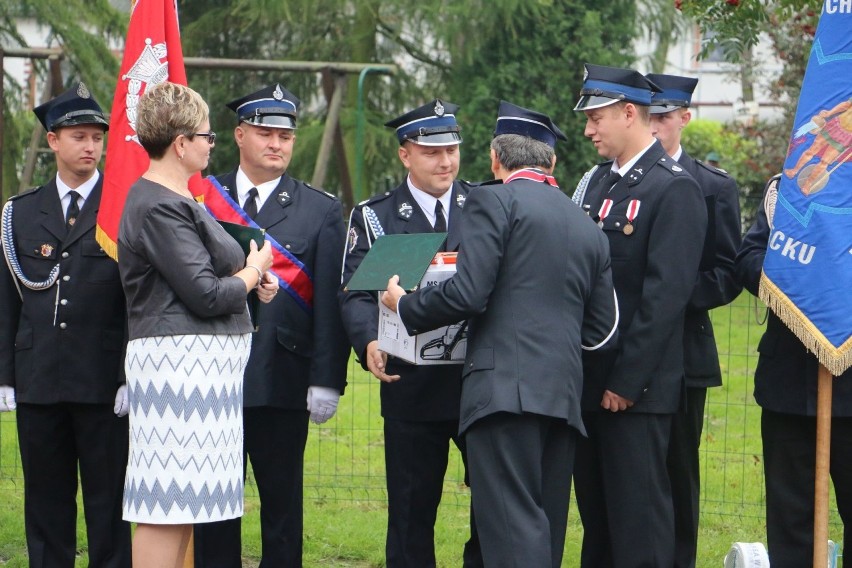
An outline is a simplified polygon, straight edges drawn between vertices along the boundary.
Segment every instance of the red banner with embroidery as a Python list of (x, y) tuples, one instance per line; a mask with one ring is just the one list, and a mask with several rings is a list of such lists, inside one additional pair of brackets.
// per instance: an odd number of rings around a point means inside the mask
[(117, 242), (120, 219), (129, 188), (148, 169), (149, 159), (136, 134), (136, 106), (144, 92), (159, 83), (166, 81), (187, 85), (175, 0), (133, 0), (123, 57), (110, 114), (110, 124), (104, 175), (103, 191), (97, 219), (97, 240), (112, 259), (117, 259)]
[[(273, 265), (270, 272), (278, 278), (280, 287), (288, 293), (302, 309), (308, 312), (312, 311), (313, 287), (312, 277), (303, 263), (266, 232), (265, 238), (272, 244), (273, 260)], [(202, 179), (198, 187), (193, 189), (193, 193), (201, 196), (201, 200), (208, 210), (216, 219), (254, 228), (260, 228), (248, 216), (216, 179), (213, 175)]]

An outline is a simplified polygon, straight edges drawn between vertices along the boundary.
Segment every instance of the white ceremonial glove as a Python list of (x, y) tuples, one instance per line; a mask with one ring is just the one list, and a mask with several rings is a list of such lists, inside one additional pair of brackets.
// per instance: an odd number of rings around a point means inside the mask
[(15, 391), (14, 387), (3, 385), (5, 386), (0, 386), (0, 412), (14, 411), (16, 407)]
[(123, 417), (127, 415), (129, 411), (128, 389), (126, 384), (122, 384), (118, 389), (115, 397), (114, 412), (118, 417)]
[(318, 386), (309, 386), (307, 394), (307, 408), (310, 413), (310, 420), (316, 424), (321, 424), (334, 417), (340, 396), (339, 391), (333, 388)]

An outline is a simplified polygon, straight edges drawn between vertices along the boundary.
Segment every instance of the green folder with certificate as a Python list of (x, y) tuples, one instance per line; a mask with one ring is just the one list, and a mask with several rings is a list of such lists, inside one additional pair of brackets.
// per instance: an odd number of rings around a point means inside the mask
[(352, 290), (377, 291), (386, 289), (389, 278), (394, 275), (400, 275), (400, 287), (410, 292), (418, 287), (427, 269), (446, 239), (447, 233), (420, 233), (416, 234), (397, 234), (383, 235), (375, 241), (348, 283), (345, 289)]
[[(254, 240), (259, 249), (263, 247), (264, 241), (265, 230), (224, 221), (217, 220), (227, 233), (237, 241), (247, 256), (250, 251), (250, 242)], [(248, 295), (247, 300), (252, 323), (256, 332), (258, 328), (258, 319), (257, 319), (260, 302), (256, 293), (252, 293)]]

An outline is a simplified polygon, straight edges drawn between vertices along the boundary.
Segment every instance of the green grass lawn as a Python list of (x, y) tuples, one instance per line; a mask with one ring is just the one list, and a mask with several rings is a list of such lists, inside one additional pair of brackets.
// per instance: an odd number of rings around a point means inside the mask
[[(306, 456), (305, 483), (305, 567), (384, 567), (384, 545), (386, 518), (382, 427), (378, 383), (353, 363), (350, 367), (350, 382), (336, 417), (321, 428), (312, 424)], [(763, 471), (760, 435), (760, 412), (752, 397), (752, 376), (757, 359), (755, 348), (762, 332), (763, 308), (757, 309), (755, 300), (745, 293), (733, 305), (714, 311), (713, 319), (726, 385), (708, 392), (702, 453), (702, 511), (699, 544), (698, 567), (719, 567), (733, 541), (766, 541), (763, 517)], [(0, 566), (27, 567), (23, 525), (23, 485), (16, 442), (14, 415), (0, 415), (0, 531)], [(460, 459), (453, 451), (436, 529), (438, 567), (460, 566), (462, 549), (468, 530), (469, 493), (463, 484)], [(243, 527), (245, 565), (256, 565), (260, 549), (258, 500), (252, 481), (248, 479)], [(582, 533), (576, 506), (571, 507), (563, 567), (577, 567)], [(81, 510), (78, 532), (80, 555), (77, 566), (86, 567), (85, 534)], [(832, 502), (830, 538), (841, 540), (841, 526)]]

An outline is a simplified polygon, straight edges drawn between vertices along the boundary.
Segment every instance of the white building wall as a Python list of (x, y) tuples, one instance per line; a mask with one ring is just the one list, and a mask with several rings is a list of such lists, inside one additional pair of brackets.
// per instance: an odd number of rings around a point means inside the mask
[[(774, 57), (769, 38), (764, 36), (753, 51), (753, 60), (758, 63), (758, 69), (754, 76), (754, 101), (744, 101), (742, 85), (738, 66), (718, 60), (698, 60), (701, 44), (700, 32), (697, 27), (693, 27), (670, 48), (664, 73), (695, 77), (699, 79), (692, 101), (693, 117), (728, 122), (736, 120), (753, 120), (756, 116), (763, 120), (772, 120), (779, 117), (779, 110), (769, 97), (768, 87), (778, 76), (783, 68), (781, 62)], [(637, 41), (636, 52), (639, 56), (638, 71), (649, 72), (647, 60), (652, 48), (646, 40)]]

